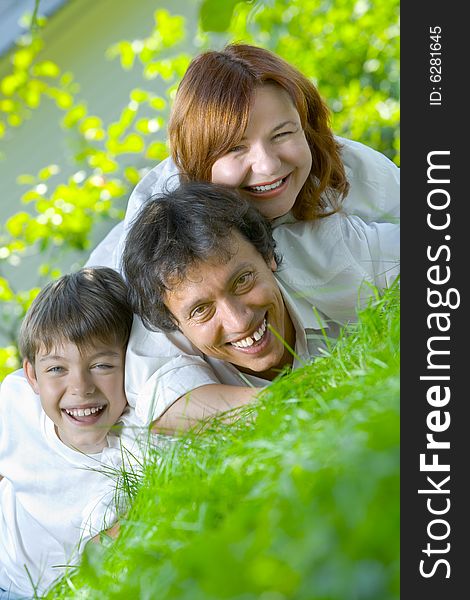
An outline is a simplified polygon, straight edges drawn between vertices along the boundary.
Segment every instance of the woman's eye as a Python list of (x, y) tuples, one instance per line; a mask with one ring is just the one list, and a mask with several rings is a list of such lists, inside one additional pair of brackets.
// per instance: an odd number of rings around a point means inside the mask
[(242, 151), (244, 148), (245, 147), (241, 145), (237, 145), (229, 149), (228, 153), (234, 153)]
[(285, 131), (283, 132), (278, 133), (273, 137), (276, 139), (280, 139), (284, 137), (286, 137), (296, 132), (292, 131)]

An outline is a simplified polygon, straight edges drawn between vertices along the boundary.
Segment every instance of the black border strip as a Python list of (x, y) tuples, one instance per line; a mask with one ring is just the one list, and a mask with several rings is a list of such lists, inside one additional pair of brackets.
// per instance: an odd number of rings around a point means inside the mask
[[(468, 467), (470, 438), (469, 398), (464, 374), (470, 371), (468, 342), (470, 327), (466, 316), (470, 253), (467, 242), (470, 238), (469, 192), (464, 187), (465, 175), (470, 173), (468, 138), (470, 132), (467, 96), (470, 29), (458, 3), (432, 0), (420, 3), (403, 1), (401, 5), (401, 130), (402, 294), (401, 472), (401, 600), (465, 598), (470, 568), (468, 564), (469, 520), (466, 514), (469, 506), (470, 471)], [(420, 469), (420, 454), (426, 454), (423, 462), (449, 466), (449, 471)], [(449, 448), (426, 448), (428, 434), (433, 434), (433, 440), (451, 444)], [(441, 31), (438, 41), (432, 39), (430, 27)], [(448, 170), (439, 167), (428, 169), (431, 165), (449, 166)], [(445, 402), (446, 386), (451, 397)], [(431, 354), (429, 349), (448, 352)], [(434, 313), (441, 313), (441, 317), (429, 317)]]

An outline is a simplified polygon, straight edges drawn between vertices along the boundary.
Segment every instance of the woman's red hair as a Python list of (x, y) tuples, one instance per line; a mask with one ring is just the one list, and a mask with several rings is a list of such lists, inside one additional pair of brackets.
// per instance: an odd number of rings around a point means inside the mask
[(340, 153), (340, 148), (329, 126), (329, 111), (314, 85), (298, 70), (273, 53), (263, 48), (241, 44), (232, 44), (225, 47), (223, 51), (208, 51), (196, 57), (190, 64), (178, 88), (169, 122), (169, 138), (172, 157), (185, 180), (211, 181), (211, 173), (213, 164), (239, 142), (246, 128), (254, 91), (258, 86), (268, 83), (274, 83), (288, 92), (298, 112), (312, 156), (311, 172), (299, 194), (292, 210), (295, 217), (301, 220), (315, 219), (336, 212), (349, 187)]

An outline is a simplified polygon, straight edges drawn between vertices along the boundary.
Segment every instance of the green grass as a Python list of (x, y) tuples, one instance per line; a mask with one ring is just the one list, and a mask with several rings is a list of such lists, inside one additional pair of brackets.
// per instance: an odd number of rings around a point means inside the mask
[(52, 592), (49, 598), (137, 599), (232, 600), (397, 600), (399, 596), (399, 293), (397, 285), (361, 313), (359, 323), (327, 355), (281, 379), (262, 395), (258, 403), (232, 426), (215, 423), (203, 433), (188, 436), (146, 467), (145, 478), (116, 542), (87, 549), (80, 571)]

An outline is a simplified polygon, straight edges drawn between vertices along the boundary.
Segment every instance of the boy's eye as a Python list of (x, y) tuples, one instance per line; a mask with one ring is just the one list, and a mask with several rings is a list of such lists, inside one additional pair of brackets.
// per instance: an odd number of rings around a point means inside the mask
[(114, 368), (114, 365), (106, 363), (100, 363), (93, 365), (92, 368), (100, 370), (108, 370)]
[(46, 371), (48, 373), (60, 373), (64, 371), (64, 368), (61, 366), (51, 366), (53, 367), (49, 367)]

